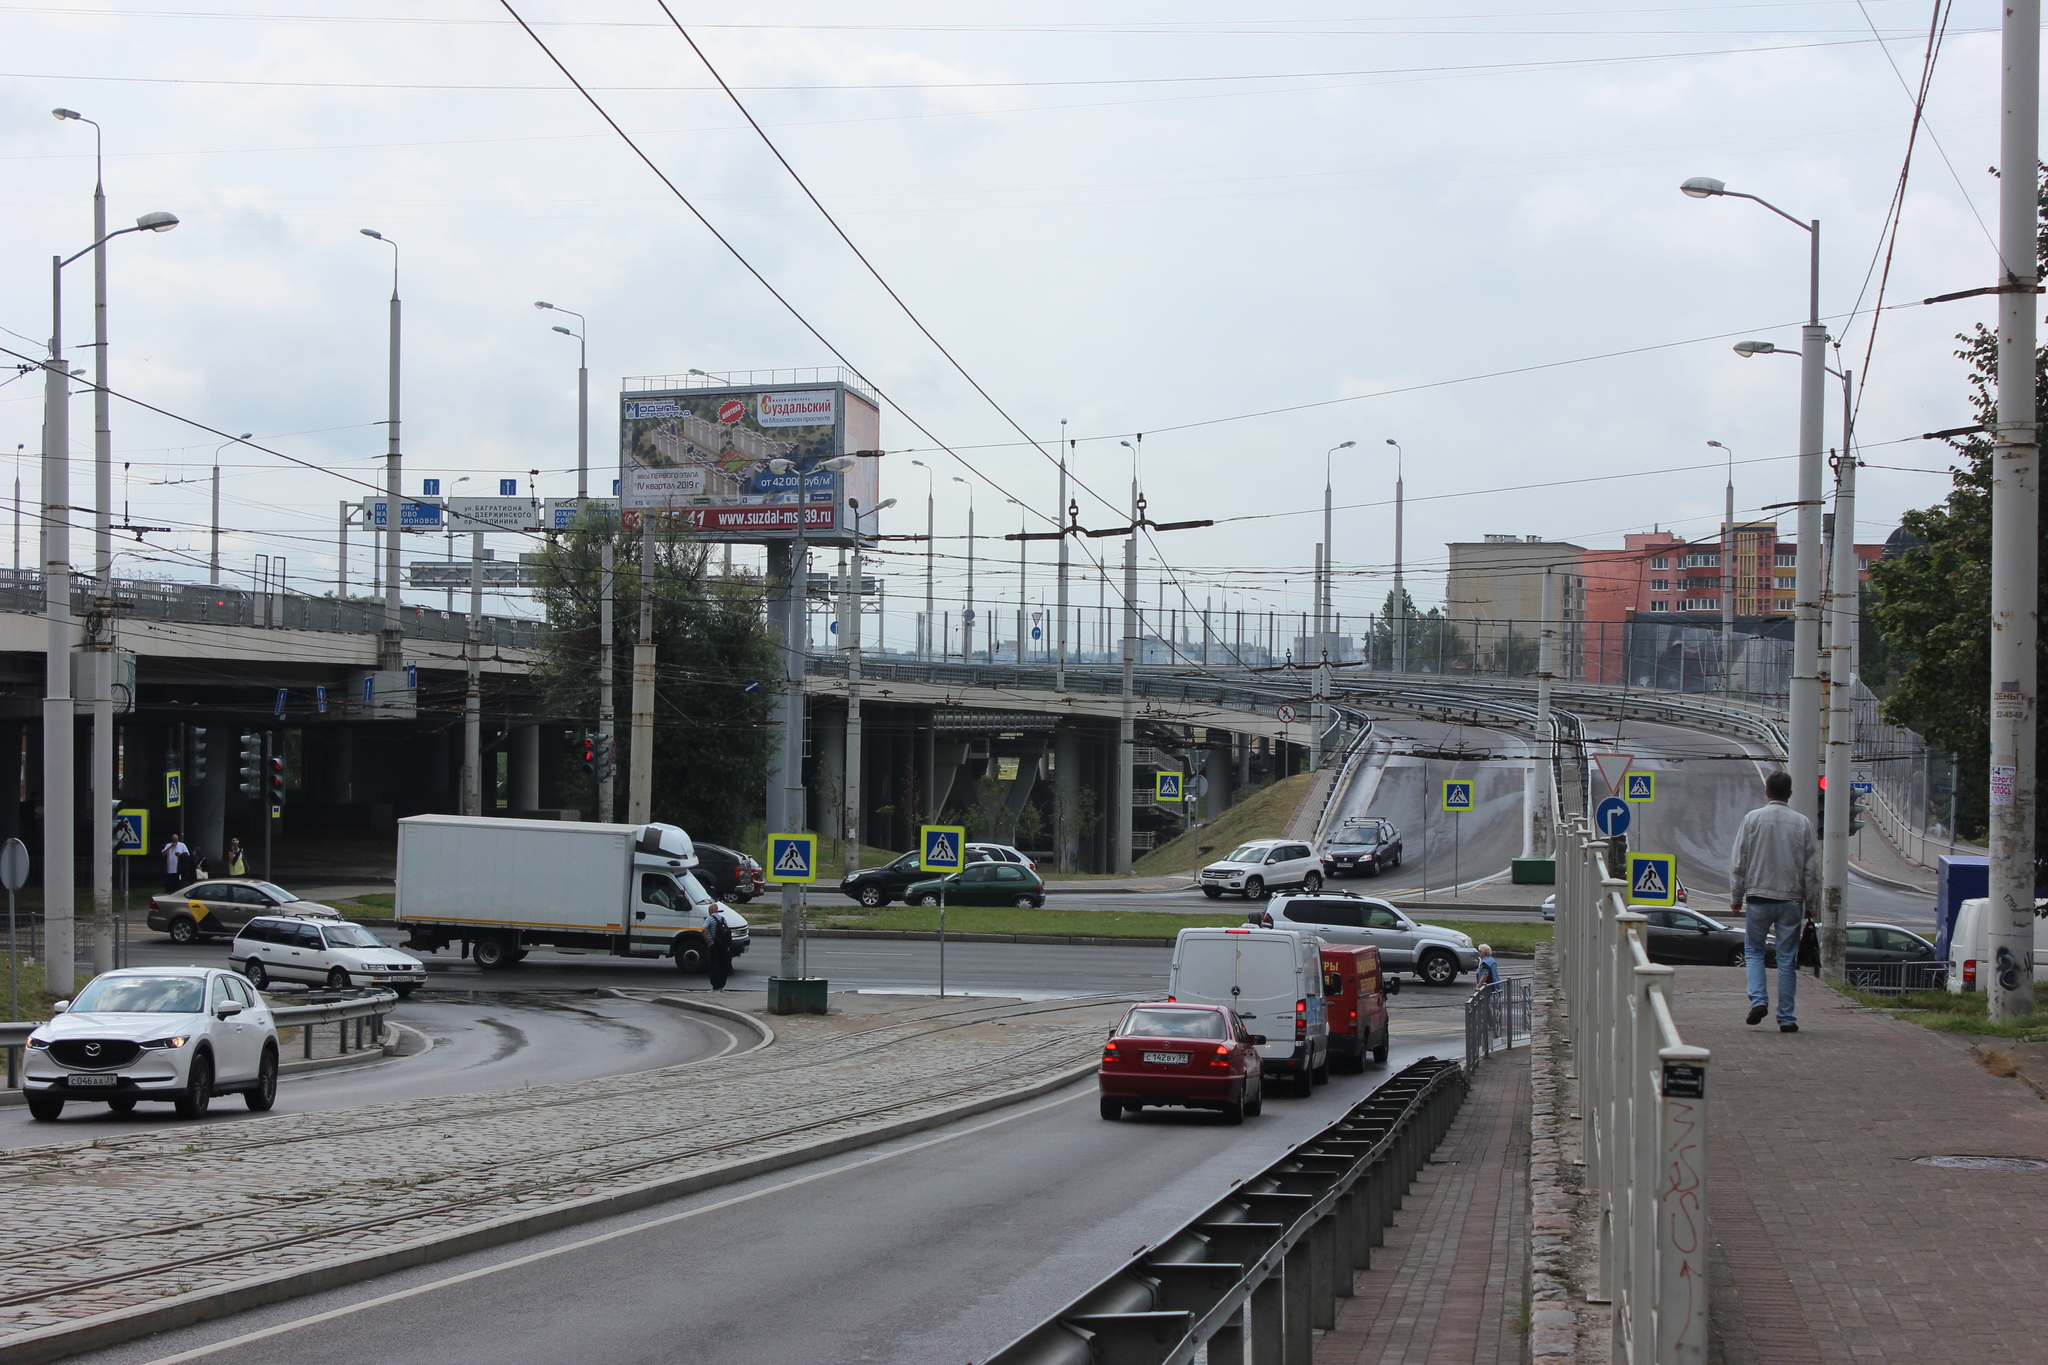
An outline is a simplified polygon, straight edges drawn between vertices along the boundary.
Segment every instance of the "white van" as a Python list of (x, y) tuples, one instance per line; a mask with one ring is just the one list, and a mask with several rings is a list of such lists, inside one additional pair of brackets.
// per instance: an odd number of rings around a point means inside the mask
[(1269, 1040), (1258, 1048), (1266, 1077), (1291, 1073), (1296, 1096), (1308, 1096), (1313, 1084), (1329, 1080), (1329, 1036), (1324, 1004), (1320, 944), (1313, 938), (1283, 929), (1241, 928), (1183, 928), (1176, 937), (1168, 995), (1172, 1001), (1224, 1005), (1233, 1008), (1251, 1031)]
[[(1993, 974), (1989, 944), (1990, 901), (1986, 898), (1971, 898), (1960, 903), (1950, 939), (1947, 962), (1946, 987), (1950, 994), (1985, 990)], [(2033, 978), (2037, 984), (2048, 983), (2048, 963), (2041, 951), (2040, 920), (2036, 918)]]

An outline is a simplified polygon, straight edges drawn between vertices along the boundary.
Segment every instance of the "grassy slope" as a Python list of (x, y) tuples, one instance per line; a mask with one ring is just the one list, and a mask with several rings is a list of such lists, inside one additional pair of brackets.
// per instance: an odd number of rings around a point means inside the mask
[[(55, 995), (45, 989), (42, 964), (21, 953), (18, 959), (20, 975), (14, 985), (18, 992), (20, 1002), (19, 1011), (10, 1016), (10, 1021), (21, 1022), (46, 1020), (51, 1017), (51, 1006), (54, 1000), (67, 998), (76, 991)], [(4, 964), (7, 954), (0, 950), (0, 991), (9, 990), (8, 974)], [(90, 979), (90, 972), (77, 974), (76, 980), (81, 985)], [(8, 996), (0, 996), (0, 1010), (7, 1008)]]
[[(1134, 863), (1134, 874), (1151, 876), (1189, 872), (1200, 862), (1212, 862), (1245, 840), (1280, 837), (1313, 779), (1313, 773), (1303, 773), (1274, 783), (1232, 806), (1222, 815), (1156, 849)], [(1198, 846), (1211, 846), (1212, 852), (1206, 855), (1198, 853)]]

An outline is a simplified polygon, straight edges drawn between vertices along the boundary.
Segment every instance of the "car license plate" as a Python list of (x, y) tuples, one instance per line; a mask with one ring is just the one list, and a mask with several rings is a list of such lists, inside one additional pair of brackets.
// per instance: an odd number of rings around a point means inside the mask
[(1189, 1060), (1188, 1054), (1168, 1052), (1147, 1052), (1143, 1054), (1144, 1062), (1154, 1064), (1187, 1064)]
[(110, 1087), (117, 1084), (117, 1077), (110, 1075), (73, 1075), (69, 1077), (68, 1084), (73, 1087)]

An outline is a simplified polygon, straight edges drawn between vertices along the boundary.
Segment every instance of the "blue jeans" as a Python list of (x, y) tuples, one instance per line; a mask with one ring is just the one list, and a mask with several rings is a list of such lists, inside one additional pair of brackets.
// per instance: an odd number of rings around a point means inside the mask
[(1776, 1020), (1781, 1024), (1796, 1022), (1794, 1007), (1797, 972), (1797, 949), (1805, 910), (1798, 901), (1752, 900), (1745, 905), (1747, 993), (1752, 1006), (1768, 1006), (1770, 1002), (1766, 989), (1766, 936), (1775, 928), (1779, 1000)]

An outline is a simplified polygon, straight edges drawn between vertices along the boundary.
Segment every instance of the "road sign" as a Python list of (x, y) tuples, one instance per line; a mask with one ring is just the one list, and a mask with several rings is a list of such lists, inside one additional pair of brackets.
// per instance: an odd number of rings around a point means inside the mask
[(453, 497), (446, 499), (449, 527), (459, 532), (490, 531), (494, 530), (517, 531), (542, 529), (542, 509), (533, 499), (516, 497), (516, 486), (512, 494), (495, 497)]
[(25, 883), (30, 869), (29, 853), (20, 839), (10, 838), (0, 853), (0, 882), (10, 892), (18, 891)]
[(1867, 782), (1853, 782), (1851, 785), (1853, 791), (1867, 794), (1874, 792), (1874, 783), (1865, 781)]
[(315, 687), (316, 695), (316, 710), (320, 713), (325, 713), (327, 709), (326, 687), (324, 685)]
[(148, 829), (149, 810), (141, 808), (125, 808), (116, 811), (114, 829), (114, 851), (119, 856), (141, 856), (147, 853), (149, 840)]
[(817, 878), (816, 836), (807, 834), (770, 834), (768, 856), (764, 872), (764, 881), (774, 884), (814, 883)]
[(1629, 856), (1629, 904), (1669, 907), (1677, 904), (1677, 879), (1675, 855), (1648, 854), (1631, 852)]
[(1633, 759), (1633, 754), (1613, 753), (1595, 753), (1591, 756), (1610, 792), (1620, 792), (1622, 779)]
[(1042, 638), (1042, 628), (1035, 625), (1031, 629), (1031, 638), (1037, 640)]
[(282, 720), (286, 715), (288, 700), (288, 689), (277, 689), (274, 709), (277, 717)]
[(1467, 779), (1448, 779), (1443, 782), (1442, 799), (1442, 809), (1446, 812), (1466, 812), (1474, 809), (1473, 781)]
[(1298, 719), (1298, 710), (1292, 703), (1281, 703), (1275, 710), (1276, 719), (1283, 725), (1295, 723)]
[(976, 614), (974, 610), (970, 608), (962, 612), (963, 621), (968, 624), (972, 624), (976, 619)]
[(178, 770), (169, 770), (165, 775), (166, 798), (165, 803), (168, 808), (177, 808), (182, 806), (182, 772)]
[(1617, 797), (1609, 796), (1602, 799), (1596, 809), (1595, 820), (1597, 832), (1603, 837), (1612, 838), (1626, 833), (1632, 821), (1632, 812), (1627, 803)]
[(756, 694), (760, 692), (761, 688), (761, 683), (759, 679), (747, 679), (743, 681), (743, 692), (749, 694)]
[(1155, 801), (1159, 803), (1180, 803), (1183, 799), (1182, 791), (1184, 773), (1175, 771), (1160, 771), (1155, 774)]
[(950, 873), (960, 871), (964, 867), (965, 828), (960, 826), (920, 826), (920, 854), (919, 869), (928, 872)]
[(430, 478), (423, 480), (422, 492), (424, 496), (439, 496), (441, 492), (441, 479)]
[(1623, 796), (1626, 801), (1633, 803), (1650, 803), (1655, 801), (1655, 774), (1646, 772), (1633, 772), (1625, 774)]

